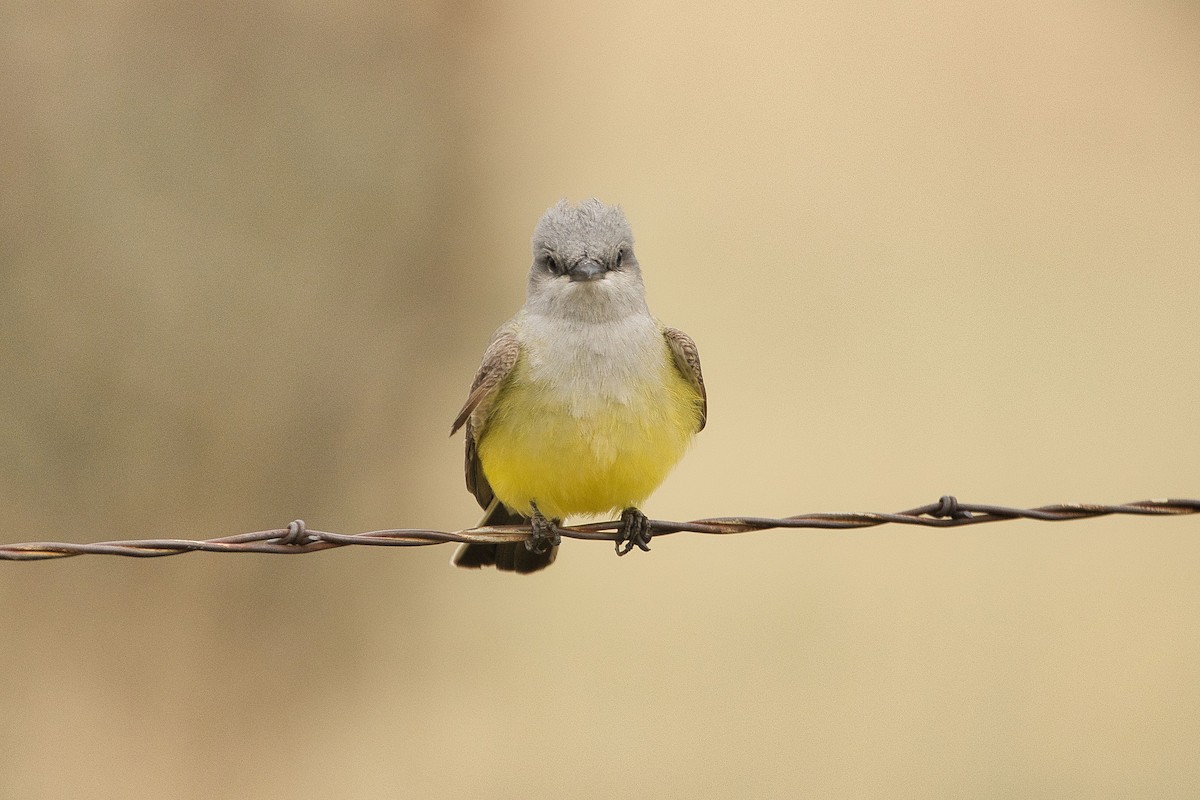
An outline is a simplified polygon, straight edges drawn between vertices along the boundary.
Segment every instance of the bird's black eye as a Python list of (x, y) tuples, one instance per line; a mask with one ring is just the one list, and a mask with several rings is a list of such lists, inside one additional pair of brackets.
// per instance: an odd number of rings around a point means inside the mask
[(556, 275), (561, 273), (561, 269), (557, 260), (552, 253), (545, 253), (542, 258), (544, 268), (550, 273)]
[(625, 255), (625, 247), (620, 247), (616, 252), (614, 259), (614, 269), (621, 269)]

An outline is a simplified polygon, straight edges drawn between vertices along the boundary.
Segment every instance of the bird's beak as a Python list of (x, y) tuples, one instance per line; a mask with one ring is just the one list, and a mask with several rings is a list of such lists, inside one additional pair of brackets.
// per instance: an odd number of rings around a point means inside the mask
[(588, 282), (601, 279), (605, 276), (606, 271), (602, 264), (590, 258), (584, 258), (572, 265), (568, 272), (571, 281), (581, 281)]

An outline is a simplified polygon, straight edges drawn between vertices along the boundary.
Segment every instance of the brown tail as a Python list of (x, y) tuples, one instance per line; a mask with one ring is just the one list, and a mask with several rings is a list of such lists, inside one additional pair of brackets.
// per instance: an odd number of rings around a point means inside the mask
[[(454, 554), (451, 563), (460, 568), (480, 568), (486, 566), (495, 566), (498, 570), (530, 573), (543, 569), (554, 562), (557, 551), (557, 545), (544, 553), (537, 553), (530, 550), (521, 542), (498, 544), (460, 544)], [(493, 509), (480, 521), (480, 526), (489, 525), (528, 524), (530, 519), (507, 510), (501, 503), (496, 502)]]

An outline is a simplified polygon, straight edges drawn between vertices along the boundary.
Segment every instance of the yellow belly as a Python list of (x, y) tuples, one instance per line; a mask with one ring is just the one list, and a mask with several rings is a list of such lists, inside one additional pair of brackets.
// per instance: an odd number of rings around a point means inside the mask
[(549, 388), (530, 381), (522, 363), (518, 362), (506, 386), (500, 391), (486, 425), (479, 435), (478, 451), (483, 471), (496, 496), (509, 508), (529, 517), (533, 500), (546, 517), (561, 519), (569, 516), (611, 514), (627, 507), (641, 505), (682, 456), (699, 423), (699, 395), (665, 359), (658, 376), (649, 377), (645, 385), (621, 395), (566, 399)]

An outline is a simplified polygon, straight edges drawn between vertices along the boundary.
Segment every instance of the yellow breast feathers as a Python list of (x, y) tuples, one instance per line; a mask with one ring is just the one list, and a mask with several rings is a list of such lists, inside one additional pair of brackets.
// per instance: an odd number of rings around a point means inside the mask
[(702, 392), (679, 371), (661, 329), (654, 330), (654, 347), (632, 347), (628, 352), (582, 353), (547, 360), (546, 355), (564, 352), (561, 340), (552, 348), (540, 348), (536, 340), (525, 342), (512, 372), (498, 392), (478, 437), (478, 451), (484, 473), (496, 496), (511, 509), (526, 516), (532, 514), (531, 499), (546, 517), (562, 519), (569, 516), (609, 514), (643, 502), (683, 455), (692, 436), (702, 427)]

